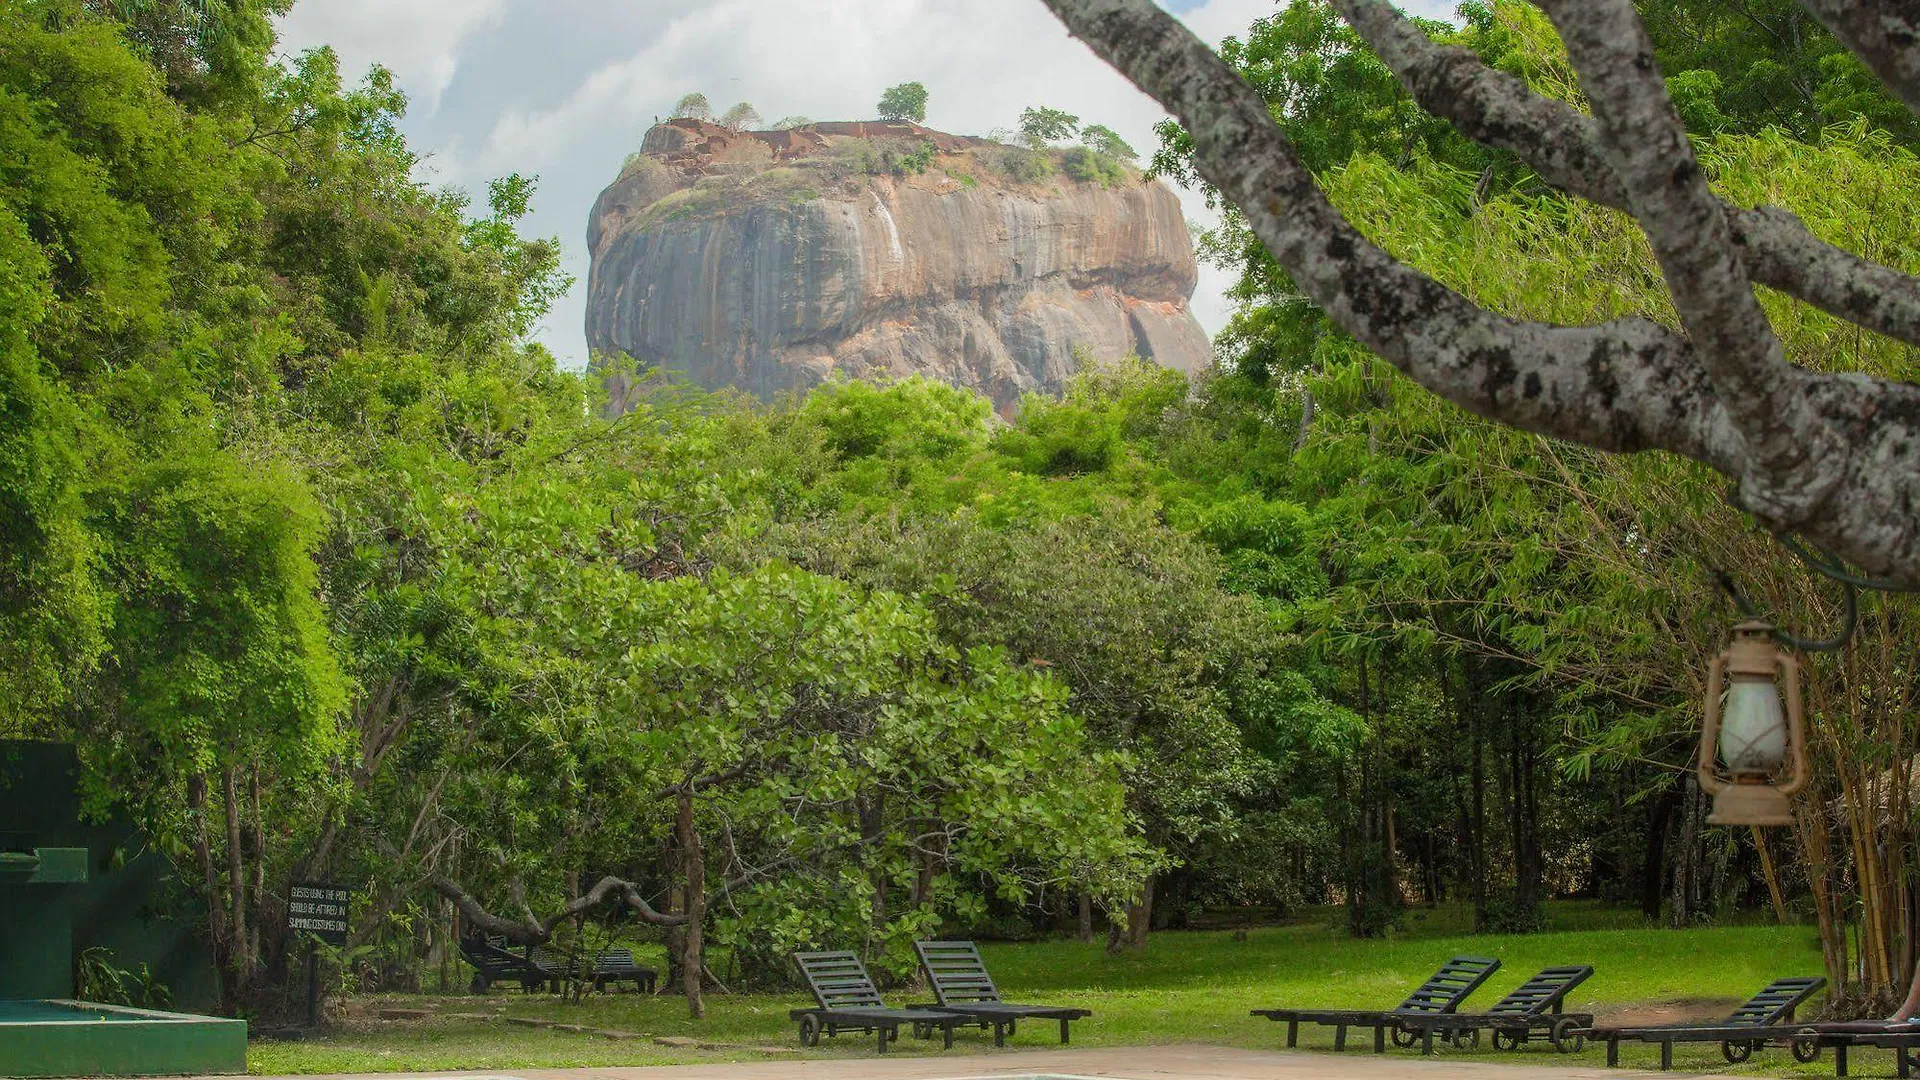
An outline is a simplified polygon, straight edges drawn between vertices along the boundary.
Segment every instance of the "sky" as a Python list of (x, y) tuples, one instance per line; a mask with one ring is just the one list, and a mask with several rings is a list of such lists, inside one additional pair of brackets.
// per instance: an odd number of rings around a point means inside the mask
[[(705, 92), (717, 111), (745, 100), (770, 122), (794, 114), (825, 120), (869, 119), (884, 88), (917, 79), (930, 89), (927, 126), (964, 135), (1013, 126), (1024, 106), (1046, 104), (1113, 128), (1147, 156), (1162, 109), (1070, 37), (1038, 0), (301, 0), (281, 24), (281, 50), (289, 55), (326, 43), (337, 49), (345, 71), (356, 76), (378, 62), (391, 70), (412, 101), (403, 127), (422, 162), (420, 180), (468, 189), (483, 206), (486, 181), (512, 172), (539, 176), (539, 189), (523, 233), (560, 238), (575, 285), (551, 310), (537, 336), (569, 367), (585, 365), (584, 298), (588, 262), (584, 236), (590, 207), (652, 124), (686, 92)], [(1211, 42), (1244, 33), (1253, 20), (1275, 10), (1276, 0), (1161, 0), (1200, 36)], [(1225, 273), (1204, 265), (1192, 309), (1210, 334), (1226, 321)], [(1202, 227), (1214, 220), (1196, 195), (1182, 193), (1189, 219)], [(1409, 12), (1442, 17), (1452, 2), (1406, 0)]]

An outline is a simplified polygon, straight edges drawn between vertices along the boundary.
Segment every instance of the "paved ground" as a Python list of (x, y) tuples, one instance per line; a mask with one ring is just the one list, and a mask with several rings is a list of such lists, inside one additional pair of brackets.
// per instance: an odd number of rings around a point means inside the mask
[(1107, 1078), (1114, 1080), (1649, 1080), (1660, 1076), (1672, 1080), (1677, 1074), (1545, 1065), (1507, 1065), (1482, 1062), (1277, 1051), (1255, 1051), (1205, 1046), (1164, 1046), (1000, 1053), (985, 1055), (956, 1054), (891, 1061), (879, 1058), (648, 1067), (511, 1070), (487, 1073), (387, 1074), (329, 1080), (406, 1080), (429, 1076), (459, 1077), (463, 1080), (977, 1080), (1018, 1077)]

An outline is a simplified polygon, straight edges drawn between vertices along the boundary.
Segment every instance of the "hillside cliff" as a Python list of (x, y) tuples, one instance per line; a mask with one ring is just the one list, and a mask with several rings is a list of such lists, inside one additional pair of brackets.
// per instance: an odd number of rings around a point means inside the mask
[(1189, 372), (1210, 361), (1209, 341), (1186, 307), (1197, 280), (1191, 241), (1176, 197), (1164, 187), (1110, 161), (1095, 164), (901, 124), (820, 124), (790, 131), (738, 133), (693, 119), (654, 126), (617, 181), (598, 198), (589, 223), (588, 341), (595, 351), (624, 351), (644, 363), (684, 372), (703, 386), (736, 386), (761, 397), (816, 384), (838, 371), (856, 377), (921, 375), (977, 389), (1006, 409), (1028, 390), (1057, 388), (1084, 356), (1103, 359), (1132, 352)]

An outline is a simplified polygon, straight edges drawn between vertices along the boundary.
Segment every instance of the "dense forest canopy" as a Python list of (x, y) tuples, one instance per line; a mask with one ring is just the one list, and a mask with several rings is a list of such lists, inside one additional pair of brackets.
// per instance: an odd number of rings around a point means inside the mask
[[(1204, 250), (1239, 276), (1218, 370), (1197, 380), (1132, 361), (1090, 365), (1060, 398), (1033, 398), (1006, 424), (976, 395), (931, 383), (835, 384), (766, 407), (651, 376), (634, 412), (603, 420), (596, 382), (560, 367), (527, 333), (561, 289), (557, 242), (519, 235), (534, 179), (501, 177), (484, 204), (417, 184), (391, 77), (344, 78), (330, 51), (270, 61), (276, 0), (120, 3), (20, 0), (0, 13), (0, 734), (78, 744), (95, 808), (139, 821), (196, 893), (230, 1009), (263, 1012), (287, 1001), (286, 883), (316, 876), (367, 884), (345, 962), (365, 985), (413, 985), (465, 924), (529, 942), (664, 938), (693, 1009), (713, 974), (734, 988), (783, 982), (791, 948), (848, 945), (903, 973), (916, 935), (1104, 934), (1120, 950), (1219, 906), (1273, 914), (1334, 902), (1354, 934), (1389, 934), (1414, 905), (1464, 898), (1489, 930), (1534, 930), (1549, 896), (1599, 897), (1684, 925), (1748, 909), (1814, 913), (1845, 1003), (1887, 998), (1912, 970), (1911, 805), (1910, 599), (1871, 600), (1855, 647), (1813, 665), (1810, 703), (1819, 782), (1791, 836), (1710, 830), (1687, 774), (1700, 676), (1730, 614), (1710, 575), (1724, 567), (1789, 623), (1823, 626), (1835, 602), (1725, 504), (1711, 476), (1669, 456), (1613, 457), (1482, 423), (1422, 392), (1308, 305), (1231, 210)], [(1222, 50), (1266, 97), (1335, 202), (1376, 241), (1500, 312), (1538, 319), (1671, 318), (1647, 244), (1622, 215), (1570, 200), (1422, 113), (1322, 2), (1296, 0)], [(1896, 265), (1916, 257), (1890, 223), (1920, 219), (1920, 170), (1907, 120), (1808, 26), (1788, 51), (1713, 0), (1672, 0), (1651, 21), (1719, 192), (1789, 206), (1825, 236)], [(1571, 93), (1565, 58), (1532, 9), (1502, 2), (1435, 29), (1547, 92)], [(1910, 351), (1769, 295), (1792, 359), (1812, 369), (1913, 377)], [(1184, 133), (1167, 127), (1155, 168), (1193, 181)]]

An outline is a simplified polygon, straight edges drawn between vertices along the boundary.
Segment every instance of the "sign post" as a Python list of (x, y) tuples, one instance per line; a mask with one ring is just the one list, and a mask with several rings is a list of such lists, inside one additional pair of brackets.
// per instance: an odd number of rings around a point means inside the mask
[(288, 928), (290, 932), (302, 932), (309, 935), (307, 958), (308, 1027), (317, 1027), (319, 1019), (319, 996), (317, 956), (317, 943), (323, 941), (337, 947), (346, 945), (350, 929), (349, 914), (354, 891), (351, 887), (331, 883), (297, 882), (290, 886), (288, 904)]

